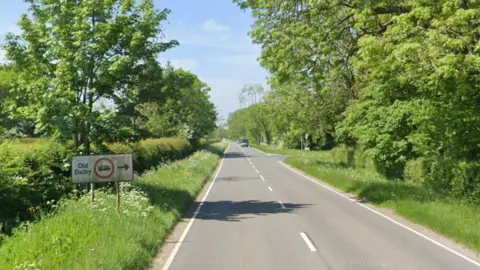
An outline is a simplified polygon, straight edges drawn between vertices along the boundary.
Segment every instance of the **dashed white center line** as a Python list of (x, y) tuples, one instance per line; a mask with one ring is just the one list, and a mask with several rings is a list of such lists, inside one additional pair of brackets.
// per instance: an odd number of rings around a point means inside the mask
[(261, 173), (256, 169), (255, 167), (255, 171), (258, 173)]
[(263, 181), (265, 181), (265, 179), (261, 174), (260, 177), (262, 180)]
[(269, 185), (268, 188), (270, 191), (274, 191), (273, 190)]
[(304, 240), (311, 252), (313, 252), (317, 251), (315, 247), (308, 237), (305, 233), (301, 232), (300, 234), (303, 240)]
[(282, 202), (280, 201), (277, 202), (280, 204), (283, 209), (287, 209), (286, 208)]

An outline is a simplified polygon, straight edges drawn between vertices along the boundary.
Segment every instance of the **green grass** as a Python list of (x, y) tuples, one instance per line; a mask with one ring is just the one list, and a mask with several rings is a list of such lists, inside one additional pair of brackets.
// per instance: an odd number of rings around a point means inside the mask
[[(219, 155), (206, 151), (201, 151), (184, 160), (164, 165), (137, 178), (133, 185), (122, 183), (121, 212), (118, 216), (115, 209), (116, 197), (108, 192), (97, 192), (96, 202), (92, 208), (88, 195), (76, 201), (72, 200), (62, 201), (58, 210), (25, 229), (19, 229), (13, 236), (9, 237), (0, 248), (0, 269), (146, 269), (168, 232), (172, 229), (183, 213), (212, 174), (219, 161)], [(225, 146), (224, 144), (216, 144), (216, 153), (221, 153)]]
[(292, 155), (284, 162), (306, 173), (342, 190), (355, 194), (373, 204), (395, 210), (395, 212), (412, 221), (430, 228), (480, 253), (480, 206), (442, 197), (423, 187), (398, 181), (389, 181), (371, 169), (354, 169), (336, 162), (330, 151), (310, 151), (286, 150), (261, 146), (261, 151), (286, 155)]

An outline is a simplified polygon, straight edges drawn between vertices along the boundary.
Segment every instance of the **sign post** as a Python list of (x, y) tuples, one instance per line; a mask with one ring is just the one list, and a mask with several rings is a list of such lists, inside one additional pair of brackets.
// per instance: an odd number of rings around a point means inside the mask
[(90, 183), (91, 187), (91, 198), (93, 203), (95, 199), (95, 183), (116, 182), (117, 202), (117, 212), (120, 208), (120, 191), (119, 182), (133, 181), (134, 178), (133, 173), (133, 160), (131, 154), (122, 154), (118, 155), (103, 155), (81, 156), (75, 156), (72, 160), (72, 183)]

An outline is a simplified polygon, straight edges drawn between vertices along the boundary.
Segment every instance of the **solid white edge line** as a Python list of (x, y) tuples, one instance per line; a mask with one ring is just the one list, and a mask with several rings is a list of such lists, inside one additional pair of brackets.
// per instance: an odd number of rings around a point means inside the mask
[(261, 174), (260, 177), (262, 180), (263, 181), (265, 181), (265, 179)]
[(254, 149), (268, 156), (271, 156), (271, 154), (270, 154), (258, 149), (258, 148), (253, 147), (253, 149)]
[(294, 172), (302, 176), (306, 179), (311, 181), (316, 184), (321, 186), (328, 190), (329, 190), (339, 195), (372, 212), (411, 232), (438, 246), (477, 266), (480, 267), (480, 263), (458, 252), (435, 240), (407, 226), (379, 212), (366, 205), (360, 203), (355, 200), (350, 198), (331, 188), (308, 176), (291, 167), (280, 161), (279, 163)]
[[(220, 171), (221, 171), (224, 161), (225, 157), (222, 157), (222, 159), (218, 169), (213, 179), (204, 196), (201, 200), (195, 211), (193, 216), (190, 220), (187, 226), (183, 232), (181, 236), (168, 258), (162, 269), (163, 270), (168, 270), (174, 259), (178, 251), (186, 237), (196, 218), (204, 203), (218, 176)], [(225, 149), (224, 156), (227, 151), (228, 151), (229, 147), (229, 146)]]
[(282, 202), (280, 201), (277, 202), (280, 204), (283, 209), (287, 209), (286, 208)]
[(310, 240), (305, 233), (301, 232), (300, 234), (303, 240), (304, 240), (311, 252), (313, 252), (317, 251), (315, 247), (311, 241)]
[(268, 188), (272, 193), (273, 191), (273, 190), (269, 185)]

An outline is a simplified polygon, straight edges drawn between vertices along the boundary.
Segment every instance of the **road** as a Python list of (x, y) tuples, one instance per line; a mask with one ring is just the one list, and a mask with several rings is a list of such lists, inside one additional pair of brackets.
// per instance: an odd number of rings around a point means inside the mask
[(291, 270), (306, 269), (411, 269), (459, 270), (480, 269), (477, 258), (472, 259), (416, 231), (345, 197), (333, 190), (305, 177), (281, 164), (279, 156), (269, 156), (253, 148), (242, 148), (232, 143), (228, 149), (215, 181), (209, 188), (202, 204), (192, 216), (187, 217), (190, 221), (181, 238), (170, 253), (162, 269), (249, 269), (287, 269)]

